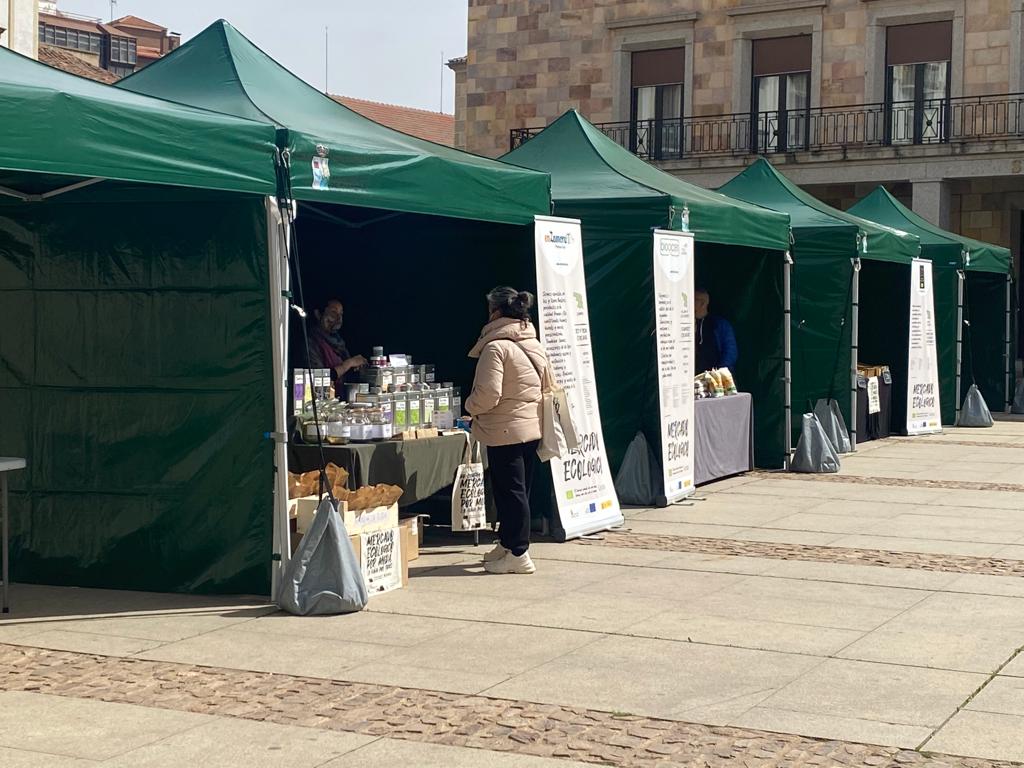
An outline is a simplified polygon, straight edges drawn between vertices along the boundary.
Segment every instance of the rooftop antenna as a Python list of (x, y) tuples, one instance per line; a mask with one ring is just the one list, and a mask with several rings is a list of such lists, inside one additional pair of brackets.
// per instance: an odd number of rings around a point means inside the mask
[(325, 35), (325, 88), (324, 93), (329, 96), (329, 27), (325, 25), (324, 31)]
[(444, 81), (445, 77), (444, 73), (445, 67), (445, 55), (442, 49), (441, 54), (440, 100), (440, 105), (439, 112), (444, 113)]
[(112, 22), (115, 17), (115, 8), (118, 4), (118, 0), (110, 0), (110, 21)]

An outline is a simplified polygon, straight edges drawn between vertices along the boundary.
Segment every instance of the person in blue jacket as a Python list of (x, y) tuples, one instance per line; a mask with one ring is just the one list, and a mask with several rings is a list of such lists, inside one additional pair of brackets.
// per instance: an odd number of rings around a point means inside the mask
[(697, 288), (695, 292), (695, 339), (696, 361), (695, 372), (699, 374), (714, 368), (727, 368), (734, 373), (738, 355), (738, 350), (734, 331), (732, 326), (725, 318), (709, 313), (710, 299), (709, 292), (704, 288)]

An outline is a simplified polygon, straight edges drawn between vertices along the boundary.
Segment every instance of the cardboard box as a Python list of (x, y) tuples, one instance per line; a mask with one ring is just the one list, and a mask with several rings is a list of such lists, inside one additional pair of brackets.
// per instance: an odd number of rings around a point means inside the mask
[(288, 505), (289, 518), (295, 520), (295, 529), (299, 534), (303, 534), (308, 530), (312, 523), (319, 503), (319, 496), (307, 496), (289, 500)]
[(422, 541), (423, 529), (423, 521), (420, 516), (415, 516), (400, 519), (399, 524), (403, 529), (406, 535), (405, 539), (405, 543), (407, 554), (407, 559), (410, 561), (418, 559), (420, 546)]
[[(380, 507), (364, 510), (349, 510), (345, 502), (339, 502), (339, 511), (348, 533), (352, 535), (397, 527), (399, 525), (397, 504), (386, 507)], [(302, 535), (308, 530), (314, 520), (320, 497), (314, 496), (295, 498), (289, 502), (289, 517), (296, 519), (296, 531)]]
[(399, 523), (397, 503), (387, 507), (379, 507), (363, 510), (349, 510), (346, 503), (342, 502), (339, 506), (347, 532), (351, 535), (399, 527)]

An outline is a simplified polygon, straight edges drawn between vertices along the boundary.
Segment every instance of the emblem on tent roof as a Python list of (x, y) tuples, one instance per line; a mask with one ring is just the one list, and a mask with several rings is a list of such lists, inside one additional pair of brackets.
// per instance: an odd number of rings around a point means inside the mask
[(317, 156), (322, 157), (327, 157), (329, 154), (329, 148), (322, 144), (318, 144), (316, 147), (316, 152)]

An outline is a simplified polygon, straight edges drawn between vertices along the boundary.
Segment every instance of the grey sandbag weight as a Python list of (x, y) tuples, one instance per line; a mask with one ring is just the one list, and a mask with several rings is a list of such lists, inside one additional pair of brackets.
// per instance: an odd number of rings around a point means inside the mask
[(960, 427), (992, 427), (994, 423), (991, 413), (979, 389), (976, 384), (972, 384), (965, 397), (957, 424)]
[(286, 566), (279, 588), (276, 603), (282, 610), (297, 615), (327, 615), (360, 612), (368, 603), (368, 593), (359, 562), (340, 516), (331, 499), (325, 497), (320, 503), (313, 521), (295, 553)]
[(658, 503), (659, 493), (657, 489), (660, 478), (660, 467), (651, 447), (642, 431), (638, 431), (629, 445), (614, 481), (616, 492), (621, 503), (638, 506), (652, 506)]
[(834, 449), (838, 454), (851, 453), (853, 449), (849, 433), (837, 401), (833, 399), (819, 399), (815, 405), (813, 413), (817, 418)]
[(840, 465), (840, 459), (817, 417), (812, 413), (803, 414), (801, 433), (794, 455), (790, 463), (789, 470), (793, 472), (808, 473), (835, 473), (839, 471)]

